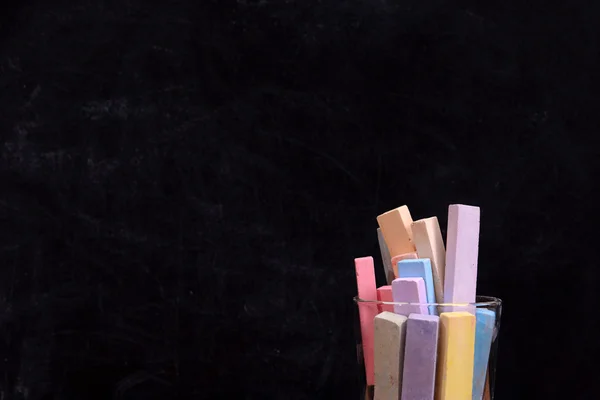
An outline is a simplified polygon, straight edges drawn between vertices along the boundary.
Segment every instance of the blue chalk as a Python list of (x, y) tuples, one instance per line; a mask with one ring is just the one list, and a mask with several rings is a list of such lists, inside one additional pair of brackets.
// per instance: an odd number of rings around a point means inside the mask
[[(398, 276), (401, 278), (423, 278), (425, 284), (427, 300), (428, 303), (435, 303), (435, 296), (433, 278), (431, 263), (429, 259), (406, 259), (398, 262)], [(429, 312), (432, 316), (436, 314), (435, 306), (429, 306)]]
[(473, 385), (472, 394), (472, 400), (482, 400), (486, 381), (486, 377), (495, 323), (495, 312), (487, 309), (476, 309), (476, 316), (475, 348), (474, 363)]

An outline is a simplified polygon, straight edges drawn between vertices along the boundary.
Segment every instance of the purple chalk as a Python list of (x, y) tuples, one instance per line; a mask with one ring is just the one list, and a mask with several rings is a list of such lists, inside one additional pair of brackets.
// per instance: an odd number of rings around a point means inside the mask
[(394, 302), (407, 303), (416, 303), (418, 304), (394, 305), (394, 313), (407, 316), (412, 313), (421, 314), (428, 314), (428, 309), (426, 305), (427, 301), (424, 278), (397, 278), (392, 283), (392, 294)]
[(403, 377), (403, 383), (401, 397), (402, 400), (433, 400), (435, 391), (436, 364), (439, 323), (439, 317), (432, 315), (411, 314), (407, 321), (407, 325)]

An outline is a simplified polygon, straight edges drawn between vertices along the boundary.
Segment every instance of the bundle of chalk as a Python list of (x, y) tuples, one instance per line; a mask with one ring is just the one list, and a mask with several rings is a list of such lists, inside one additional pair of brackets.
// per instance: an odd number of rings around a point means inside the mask
[[(476, 302), (476, 290), (480, 211), (478, 207), (463, 205), (449, 205), (446, 250), (437, 217), (413, 221), (407, 205), (397, 208), (377, 217), (379, 228), (377, 232), (388, 285), (376, 287), (373, 257), (356, 258), (355, 263), (359, 300), (408, 304), (363, 304), (359, 306), (360, 323), (368, 394), (374, 389), (374, 400), (482, 400), (495, 321), (495, 311), (464, 305)], [(455, 304), (455, 306), (433, 307), (431, 303)]]

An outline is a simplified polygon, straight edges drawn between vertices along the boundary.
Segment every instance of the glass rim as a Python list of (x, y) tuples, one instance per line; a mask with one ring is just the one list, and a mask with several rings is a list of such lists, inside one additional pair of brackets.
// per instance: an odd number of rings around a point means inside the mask
[(476, 302), (472, 303), (421, 303), (399, 302), (390, 302), (374, 300), (364, 300), (357, 296), (353, 297), (354, 302), (357, 304), (390, 305), (400, 305), (423, 306), (452, 306), (459, 307), (472, 306), (481, 308), (482, 307), (498, 307), (502, 305), (502, 299), (490, 296), (481, 296), (477, 295), (476, 298)]

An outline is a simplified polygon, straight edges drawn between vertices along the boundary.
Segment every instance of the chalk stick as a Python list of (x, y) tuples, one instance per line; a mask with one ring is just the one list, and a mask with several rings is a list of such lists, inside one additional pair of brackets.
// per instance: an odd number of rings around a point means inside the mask
[(439, 317), (431, 315), (410, 314), (408, 318), (407, 325), (401, 400), (432, 400), (434, 399), (439, 321)]
[(394, 279), (398, 278), (399, 277), (398, 272), (398, 267), (397, 269), (398, 262), (407, 259), (417, 259), (418, 257), (416, 252), (410, 252), (412, 253), (407, 253), (395, 256), (391, 259), (391, 262), (393, 270)]
[(388, 312), (384, 312), (376, 316), (374, 324), (375, 328), (375, 400), (399, 400), (402, 387), (403, 365), (403, 360), (405, 345), (405, 338), (407, 317), (393, 313)]
[(377, 232), (378, 240), (379, 245), (386, 278), (388, 286), (392, 284), (391, 283), (395, 278), (391, 261), (391, 256), (388, 249), (384, 238), (380, 228), (377, 228)]
[[(491, 400), (491, 389), (490, 382), (489, 373), (486, 376), (486, 381), (484, 393), (483, 400)], [(487, 371), (489, 372), (489, 370)]]
[[(426, 292), (426, 303), (435, 303), (435, 296), (432, 272), (431, 264), (429, 259), (410, 259), (400, 261), (397, 265), (399, 278), (408, 278), (419, 277), (424, 280)], [(429, 306), (429, 314), (436, 314), (435, 306)]]
[(364, 400), (373, 400), (374, 394), (374, 386), (370, 385), (372, 386), (366, 386), (365, 392), (365, 396)]
[(492, 340), (495, 323), (495, 312), (491, 310), (481, 308), (476, 310), (475, 316), (476, 318), (475, 343), (473, 382), (473, 391), (472, 400), (482, 400), (484, 392), (485, 385)]
[(459, 311), (457, 312), (443, 312), (440, 316), (440, 323), (436, 383), (436, 400), (472, 400), (472, 386), (474, 359), (475, 316), (469, 312)]
[(456, 205), (449, 205), (448, 218), (446, 262), (444, 285), (444, 303), (473, 303), (476, 299), (477, 265), (480, 222), (480, 210), (478, 206)]
[[(410, 278), (401, 278), (395, 279), (392, 283), (392, 293), (394, 302), (411, 303), (427, 303), (424, 280), (419, 277), (414, 277)], [(394, 305), (394, 311), (395, 313), (407, 316), (412, 313), (419, 314), (428, 314), (428, 309), (426, 305), (407, 304), (403, 305)]]
[(412, 235), (411, 226), (413, 221), (409, 210), (407, 206), (402, 206), (378, 216), (377, 220), (390, 253), (391, 257), (402, 254), (413, 252), (416, 250), (412, 242)]
[(430, 259), (435, 293), (436, 302), (440, 303), (444, 301), (443, 293), (444, 277), (444, 273), (446, 261), (446, 253), (442, 235), (437, 217), (431, 217), (414, 221), (412, 225), (413, 241), (417, 250), (418, 258), (425, 258)]
[[(374, 332), (373, 321), (378, 312), (376, 303), (359, 303), (359, 314), (361, 329), (362, 342), (367, 384), (371, 386), (374, 382), (374, 371), (373, 350)], [(358, 297), (363, 300), (377, 301), (377, 294), (373, 257), (355, 258), (355, 267), (358, 291)]]
[[(387, 285), (381, 287), (377, 289), (377, 300), (381, 302), (381, 301), (386, 302), (393, 302), (392, 287), (391, 285)], [(377, 304), (379, 314), (384, 311), (394, 312), (394, 306), (386, 304)]]

